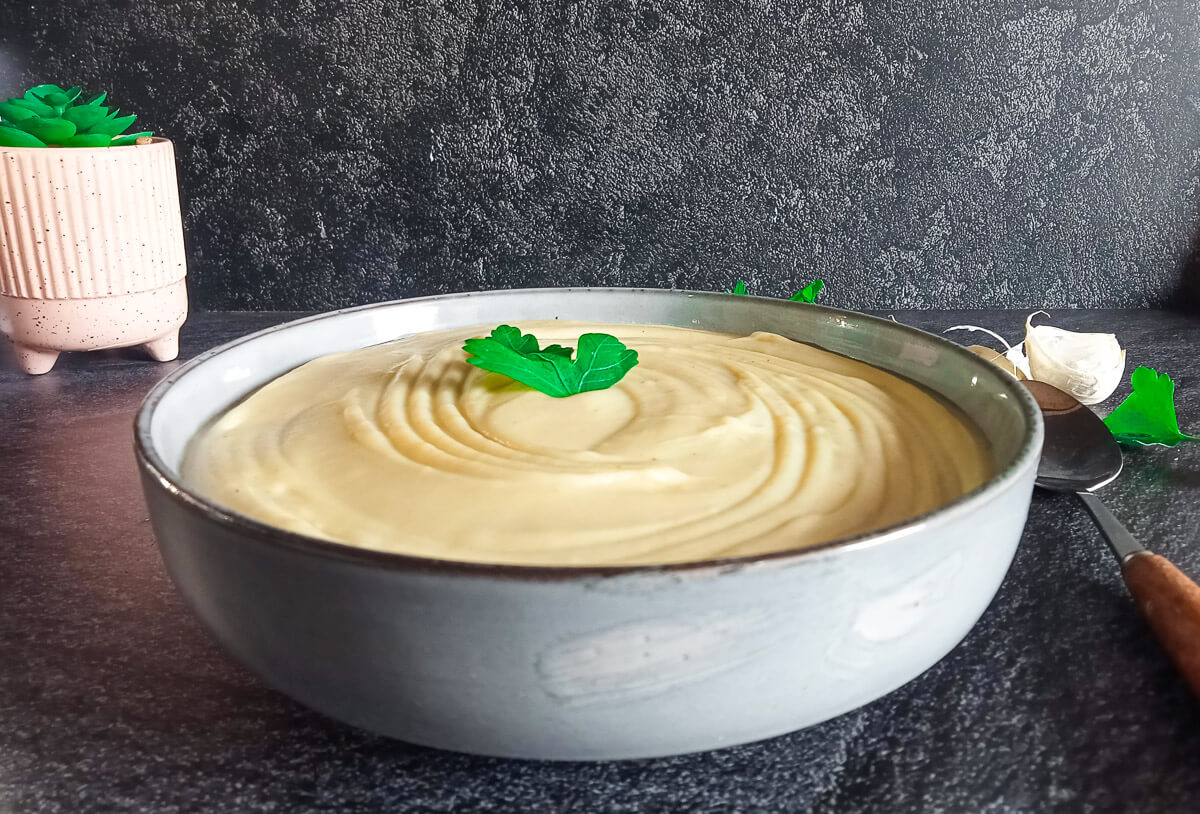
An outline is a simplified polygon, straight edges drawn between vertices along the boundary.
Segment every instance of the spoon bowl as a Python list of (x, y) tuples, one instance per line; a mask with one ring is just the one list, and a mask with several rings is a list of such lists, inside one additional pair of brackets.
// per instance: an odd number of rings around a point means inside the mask
[(1119, 447), (1108, 429), (1097, 415), (1070, 395), (1044, 382), (1029, 381), (1024, 384), (1041, 407), (1045, 428), (1045, 439), (1035, 485), (1048, 490), (1064, 492), (1082, 492), (1096, 490), (1114, 481), (1122, 470), (1123, 458)]

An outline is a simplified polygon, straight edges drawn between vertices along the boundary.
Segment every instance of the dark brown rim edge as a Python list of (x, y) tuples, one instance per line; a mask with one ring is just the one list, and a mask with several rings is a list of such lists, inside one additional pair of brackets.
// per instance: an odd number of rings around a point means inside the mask
[[(792, 307), (820, 309), (828, 314), (880, 323), (889, 328), (934, 339), (967, 363), (996, 378), (1021, 407), (1031, 431), (1013, 461), (974, 490), (928, 512), (887, 527), (810, 546), (737, 557), (671, 563), (603, 566), (551, 566), (504, 564), (449, 560), (373, 550), (287, 531), (224, 508), (188, 490), (167, 474), (167, 468), (150, 443), (150, 420), (159, 401), (175, 382), (209, 359), (241, 345), (294, 326), (356, 312), (410, 302), (455, 300), (481, 296), (527, 293), (589, 293), (612, 292), (716, 298), (734, 295), (714, 292), (667, 289), (588, 287), (507, 289), (436, 295), (355, 306), (293, 320), (239, 337), (196, 356), (160, 380), (144, 398), (134, 418), (135, 455), (140, 469), (149, 476), (176, 502), (238, 533), (305, 553), (342, 561), (402, 570), (502, 577), (538, 582), (626, 575), (676, 574), (708, 570), (719, 572), (762, 564), (781, 565), (788, 561), (844, 549), (857, 549), (898, 541), (929, 525), (947, 523), (952, 515), (967, 511), (989, 495), (1006, 491), (1026, 469), (1037, 464), (1044, 432), (1040, 413), (1031, 395), (1020, 384), (973, 353), (943, 337), (895, 321), (853, 311), (812, 304), (792, 303)], [(748, 297), (754, 300), (780, 301), (762, 297)]]

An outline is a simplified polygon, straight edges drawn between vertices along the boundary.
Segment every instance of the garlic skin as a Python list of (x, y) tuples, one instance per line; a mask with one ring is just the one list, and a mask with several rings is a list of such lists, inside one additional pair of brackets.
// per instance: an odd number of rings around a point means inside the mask
[(1000, 352), (981, 345), (969, 345), (967, 349), (992, 362), (1019, 380), (1027, 380), (1031, 378), (1028, 360), (1022, 350), (1023, 342), (1015, 346), (1010, 345), (1004, 338), (995, 332), (983, 327), (971, 325), (957, 325), (944, 330), (943, 334), (953, 331), (969, 331), (983, 333), (995, 339), (1004, 346), (1005, 352)]
[[(997, 366), (1018, 380), (1025, 380), (1029, 378), (1025, 373), (1006, 353), (1002, 353), (992, 348), (980, 345), (970, 345), (965, 348)], [(1014, 353), (1013, 349), (1009, 349), (1008, 353)]]
[(1046, 313), (1039, 311), (1027, 317), (1025, 348), (1028, 356), (1031, 378), (1048, 383), (1070, 394), (1086, 405), (1096, 404), (1108, 398), (1121, 382), (1125, 367), (1125, 352), (1120, 346), (1115, 335), (1110, 333), (1078, 333), (1046, 325), (1033, 326), (1033, 317)]

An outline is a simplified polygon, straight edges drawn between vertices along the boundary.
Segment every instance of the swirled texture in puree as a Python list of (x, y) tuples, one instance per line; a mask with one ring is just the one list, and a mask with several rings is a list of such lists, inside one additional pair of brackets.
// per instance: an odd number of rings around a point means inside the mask
[(765, 332), (742, 337), (680, 328), (547, 321), (519, 323), (542, 341), (574, 345), (581, 332), (609, 332), (639, 352), (640, 362), (613, 388), (557, 399), (466, 364), (462, 340), (487, 333), (488, 327), (427, 333), (383, 345), (318, 358), (270, 382), (209, 426), (189, 446), (183, 472), (191, 486), (230, 508), (283, 528), (371, 549), (448, 559), (500, 563), (574, 565), (661, 563), (753, 554), (800, 547), (883, 527), (940, 506), (981, 484), (990, 473), (989, 456), (977, 433), (945, 404), (911, 383), (873, 367)]

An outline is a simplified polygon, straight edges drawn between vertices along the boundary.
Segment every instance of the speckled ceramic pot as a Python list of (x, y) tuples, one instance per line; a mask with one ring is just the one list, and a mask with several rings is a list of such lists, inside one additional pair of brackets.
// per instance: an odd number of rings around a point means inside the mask
[[(943, 657), (977, 621), (1005, 575), (1025, 522), (1042, 442), (1041, 414), (1024, 388), (997, 368), (944, 339), (893, 322), (834, 309), (752, 297), (666, 291), (604, 290), (493, 291), (381, 304), (306, 319), (237, 340), (179, 367), (150, 393), (136, 420), (135, 444), (150, 516), (167, 569), (188, 604), (233, 656), (289, 695), (338, 719), (415, 743), (500, 756), (557, 759), (633, 758), (710, 749), (782, 734), (861, 706), (907, 682)], [(814, 547), (722, 560), (654, 566), (587, 568), (496, 566), (374, 552), (291, 533), (231, 512), (192, 490), (179, 474), (184, 449), (196, 430), (259, 386), (319, 355), (367, 346), (426, 330), (553, 318), (673, 325), (739, 333), (765, 329), (895, 371), (946, 397), (974, 419), (990, 444), (997, 473), (978, 489), (934, 511), (888, 528)]]
[(178, 351), (178, 331), (187, 314), (186, 269), (174, 151), (170, 140), (155, 138), (150, 144), (107, 148), (0, 148), (0, 330), (12, 341), (20, 364), (29, 373), (47, 373), (62, 350), (86, 350), (143, 345), (155, 360), (175, 359)]

